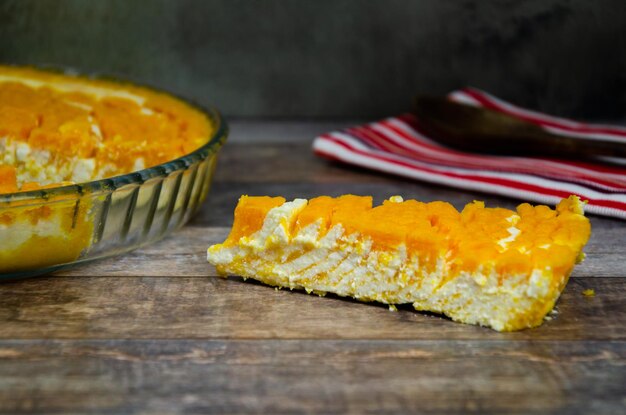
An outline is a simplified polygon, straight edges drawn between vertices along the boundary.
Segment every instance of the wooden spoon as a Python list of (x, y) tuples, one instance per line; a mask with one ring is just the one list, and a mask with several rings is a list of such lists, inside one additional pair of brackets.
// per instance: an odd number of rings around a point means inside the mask
[(457, 103), (444, 98), (419, 96), (415, 99), (414, 111), (418, 118), (419, 125), (425, 134), (450, 147), (468, 151), (502, 155), (551, 157), (577, 159), (589, 159), (596, 156), (626, 157), (626, 144), (603, 139), (575, 138), (551, 133), (536, 125), (493, 110)]

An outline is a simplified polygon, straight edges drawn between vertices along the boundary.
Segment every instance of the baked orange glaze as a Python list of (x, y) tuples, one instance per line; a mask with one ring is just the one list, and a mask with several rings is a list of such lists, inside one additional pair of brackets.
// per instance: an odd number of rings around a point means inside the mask
[(0, 193), (9, 193), (17, 191), (17, 182), (16, 171), (13, 166), (4, 165), (0, 165)]
[(292, 234), (297, 234), (300, 230), (313, 223), (319, 220), (322, 231), (326, 232), (329, 228), (333, 212), (337, 204), (337, 199), (326, 196), (322, 196), (310, 200), (305, 208), (300, 213), (297, 219), (294, 223), (294, 229), (292, 230)]
[(249, 197), (244, 195), (240, 198), (234, 214), (234, 223), (230, 233), (227, 239), (224, 243), (225, 245), (234, 244), (244, 237), (248, 236), (261, 229), (264, 220), (268, 212), (273, 208), (281, 205), (286, 202), (284, 197), (270, 197), (266, 196), (258, 197)]
[[(315, 221), (320, 221), (322, 234), (336, 224), (341, 224), (347, 234), (358, 233), (372, 239), (374, 250), (395, 250), (401, 245), (405, 245), (410, 255), (417, 255), (427, 269), (435, 266), (437, 258), (446, 257), (452, 265), (452, 275), (462, 271), (473, 272), (484, 266), (494, 267), (499, 275), (514, 274), (530, 274), (534, 269), (551, 267), (556, 276), (568, 275), (591, 232), (590, 223), (582, 214), (581, 203), (577, 196), (572, 196), (561, 201), (555, 210), (545, 206), (518, 205), (517, 211), (499, 208), (486, 208), (483, 202), (471, 202), (460, 212), (448, 203), (442, 202), (425, 203), (412, 200), (398, 202), (386, 201), (381, 205), (372, 208), (372, 197), (346, 195), (338, 198), (323, 196), (309, 200), (305, 208), (299, 213), (291, 232), (292, 236)], [(243, 196), (236, 209), (234, 225), (227, 242), (231, 245), (235, 244), (241, 236), (248, 236), (262, 228), (264, 218), (269, 210), (284, 203), (284, 198), (253, 197)], [(509, 231), (513, 227), (520, 232), (511, 240)], [(564, 283), (557, 278), (554, 283)]]
[[(201, 146), (210, 138), (213, 126), (203, 113), (175, 98), (146, 88), (116, 82), (69, 76), (27, 68), (0, 66), (0, 138), (26, 143), (34, 150), (47, 150), (53, 155), (50, 163), (63, 164), (65, 160), (77, 158), (95, 160), (96, 168), (110, 176), (128, 173), (134, 170), (138, 159), (143, 158), (143, 168), (163, 163), (189, 153)], [(10, 169), (23, 168), (16, 164), (3, 166), (0, 172), (0, 193), (13, 192), (22, 188), (22, 184), (11, 180)], [(55, 182), (70, 181), (70, 177), (58, 177)]]

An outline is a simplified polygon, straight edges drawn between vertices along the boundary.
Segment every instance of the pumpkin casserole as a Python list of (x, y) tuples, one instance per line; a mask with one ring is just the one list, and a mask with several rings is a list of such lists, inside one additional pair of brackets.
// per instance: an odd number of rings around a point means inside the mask
[(205, 115), (179, 100), (168, 95), (137, 86), (107, 81), (75, 77), (31, 69), (0, 66), (0, 193), (10, 193), (60, 185), (69, 182), (80, 183), (123, 174), (160, 164), (188, 153), (201, 146), (210, 135), (212, 127)]
[(120, 82), (73, 76), (29, 68), (0, 66), (0, 202), (0, 273), (12, 272), (74, 261), (91, 244), (94, 226), (92, 199), (83, 194), (60, 196), (43, 191), (31, 197), (21, 197), (20, 192), (40, 190), (81, 183), (122, 175), (170, 161), (193, 151), (206, 143), (215, 128), (204, 113), (176, 98), (150, 89)]
[(222, 275), (232, 274), (253, 278), (270, 285), (300, 289), (320, 294), (328, 292), (365, 301), (376, 301), (391, 305), (411, 303), (415, 309), (445, 314), (456, 321), (487, 326), (499, 331), (509, 331), (538, 326), (552, 309), (567, 282), (574, 265), (583, 259), (582, 249), (590, 236), (590, 223), (583, 213), (581, 201), (575, 196), (562, 200), (555, 209), (544, 206), (519, 205), (516, 211), (499, 208), (486, 208), (482, 202), (470, 203), (460, 212), (447, 202), (424, 203), (395, 196), (373, 208), (371, 197), (346, 195), (336, 198), (322, 196), (310, 200), (298, 199), (288, 202), (282, 197), (241, 197), (235, 211), (233, 228), (225, 242), (208, 248), (208, 259)]

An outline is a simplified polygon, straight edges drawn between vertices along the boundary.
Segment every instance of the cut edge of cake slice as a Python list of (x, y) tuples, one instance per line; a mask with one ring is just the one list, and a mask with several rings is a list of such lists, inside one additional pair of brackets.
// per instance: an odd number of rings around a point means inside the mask
[(207, 260), (215, 266), (220, 275), (236, 275), (257, 280), (273, 286), (300, 289), (319, 294), (332, 293), (365, 301), (375, 301), (391, 305), (412, 304), (415, 309), (443, 314), (456, 321), (490, 327), (498, 331), (510, 331), (539, 326), (552, 309), (566, 284), (575, 264), (583, 259), (582, 249), (590, 236), (590, 223), (583, 213), (583, 204), (576, 195), (562, 200), (554, 210), (544, 206), (519, 205), (515, 211), (498, 208), (486, 208), (482, 202), (470, 203), (460, 212), (446, 202), (424, 203), (395, 196), (373, 208), (370, 196), (345, 195), (335, 198), (326, 196), (288, 201), (281, 197), (241, 197), (235, 211), (233, 228), (224, 243), (211, 246), (207, 252)]

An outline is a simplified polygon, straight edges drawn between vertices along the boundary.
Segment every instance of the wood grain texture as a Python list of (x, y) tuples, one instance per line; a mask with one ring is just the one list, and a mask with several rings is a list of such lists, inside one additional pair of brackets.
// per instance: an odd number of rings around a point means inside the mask
[[(207, 246), (225, 239), (231, 224), (233, 209), (240, 195), (282, 195), (288, 198), (346, 194), (372, 194), (377, 202), (396, 194), (427, 201), (448, 200), (458, 208), (477, 198), (492, 206), (515, 207), (520, 201), (426, 184), (322, 161), (311, 154), (309, 139), (330, 125), (313, 123), (287, 126), (272, 122), (264, 133), (252, 134), (265, 124), (261, 122), (233, 128), (234, 139), (224, 148), (210, 196), (189, 225), (162, 241), (118, 257), (98, 261), (43, 277), (0, 284), (0, 413), (311, 413), (479, 413), (626, 414), (626, 333), (626, 222), (591, 216), (593, 230), (585, 262), (577, 267), (557, 306), (558, 314), (538, 328), (509, 334), (461, 324), (402, 305), (396, 313), (379, 304), (366, 304), (330, 295), (323, 298), (297, 291), (279, 290), (239, 278), (219, 279), (205, 258)], [(596, 297), (582, 296), (584, 289), (595, 289)]]
[[(101, 341), (0, 341), (0, 406), (13, 413), (83, 413), (87, 411), (108, 414), (131, 413), (405, 413), (409, 412), (453, 414), (460, 413), (564, 413), (571, 414), (610, 413), (621, 406), (626, 375), (626, 349), (623, 342), (561, 342), (443, 341), (354, 341), (316, 340), (182, 341), (105, 340)], [(54, 381), (63, 376), (64, 382)]]
[[(571, 280), (557, 306), (558, 314), (538, 328), (511, 333), (499, 333), (489, 329), (456, 323), (436, 315), (416, 312), (408, 305), (400, 307), (398, 312), (391, 312), (384, 304), (363, 303), (330, 295), (322, 298), (299, 291), (281, 290), (237, 278), (189, 277), (72, 277), (64, 278), (50, 277), (1, 285), (3, 294), (0, 298), (0, 339), (118, 339), (122, 338), (213, 339), (444, 339), (553, 340), (626, 340), (626, 301), (623, 294), (626, 290), (626, 281), (621, 278), (575, 278)], [(581, 295), (584, 289), (594, 289), (597, 295), (591, 298)]]

